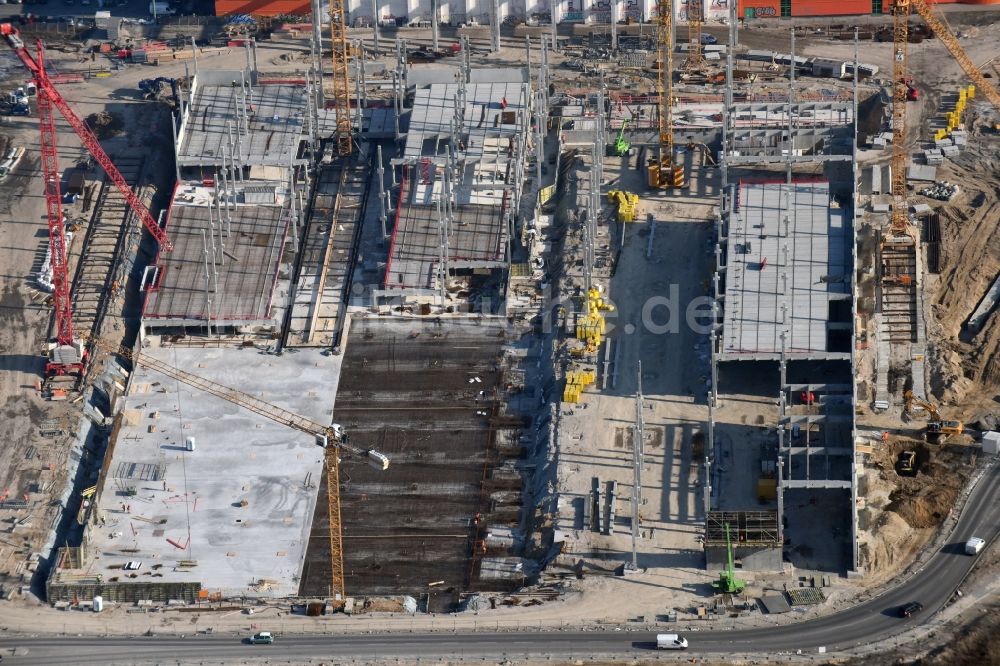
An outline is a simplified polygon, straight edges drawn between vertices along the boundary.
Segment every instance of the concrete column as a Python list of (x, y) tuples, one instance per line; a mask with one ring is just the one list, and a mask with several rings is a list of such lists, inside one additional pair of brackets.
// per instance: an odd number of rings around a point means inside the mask
[(611, 42), (611, 47), (612, 51), (617, 50), (617, 30), (618, 0), (610, 0), (610, 18), (611, 28), (610, 32)]
[(322, 13), (320, 0), (311, 0), (311, 4), (313, 17), (312, 26), (313, 37), (312, 38), (315, 51), (315, 55), (317, 91), (317, 100), (320, 107), (324, 107), (325, 103), (323, 96), (323, 76), (322, 53)]
[(376, 152), (379, 193), (380, 213), (380, 218), (382, 233), (382, 238), (383, 242), (388, 237), (387, 224), (387, 203), (384, 185), (384, 165), (381, 144), (377, 146)]
[[(780, 443), (779, 445), (779, 454), (777, 464), (777, 476), (776, 487), (778, 522), (777, 526), (778, 532), (778, 539), (779, 545), (783, 545), (783, 511), (784, 507), (783, 494), (783, 474), (784, 462), (780, 454)], [(779, 438), (782, 436), (779, 432)]]
[(379, 23), (378, 0), (371, 0), (372, 21), (373, 35), (373, 47), (377, 56), (381, 55), (379, 30)]
[(490, 15), (491, 23), (490, 27), (491, 35), (491, 52), (495, 53), (500, 51), (500, 29), (502, 20), (499, 0), (490, 0)]
[(433, 49), (436, 53), (439, 48), (439, 0), (431, 0), (432, 16), (431, 15), (432, 29), (432, 41)]

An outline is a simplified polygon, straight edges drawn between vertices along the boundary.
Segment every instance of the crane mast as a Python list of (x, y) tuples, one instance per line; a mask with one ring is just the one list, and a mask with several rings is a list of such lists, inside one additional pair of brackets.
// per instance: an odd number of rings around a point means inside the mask
[(908, 23), (910, 11), (910, 0), (896, 0), (892, 7), (894, 41), (892, 114), (893, 132), (891, 166), (891, 189), (893, 202), (891, 217), (891, 233), (895, 236), (909, 235), (908, 210), (906, 184), (907, 180), (906, 173), (908, 154), (906, 143), (906, 108), (908, 92), (908, 75), (907, 66), (908, 44)]
[(674, 143), (672, 114), (673, 92), (673, 47), (672, 0), (657, 0), (656, 10), (657, 38), (657, 69), (659, 157), (648, 162), (648, 185), (652, 188), (675, 188), (684, 186), (683, 168), (674, 166)]
[(73, 129), (94, 159), (103, 169), (146, 228), (164, 250), (171, 251), (172, 247), (166, 234), (137, 195), (132, 190), (90, 129), (76, 114), (52, 83), (44, 67), (44, 52), (42, 40), (37, 41), (37, 57), (31, 57), (16, 28), (11, 23), (2, 23), (0, 33), (31, 74), (36, 87), (39, 117), (40, 145), (50, 249), (50, 262), (53, 278), (53, 300), (57, 347), (46, 367), (46, 375), (84, 374), (84, 358), (77, 354), (67, 354), (66, 349), (76, 347), (72, 319), (64, 219), (62, 211), (54, 108), (58, 110)]
[(352, 151), (352, 138), (350, 98), (350, 87), (348, 69), (348, 55), (346, 37), (346, 19), (344, 0), (330, 0), (330, 20), (331, 46), (333, 66), (332, 80), (335, 109), (337, 153), (341, 156), (349, 155)]
[[(49, 240), (50, 265), (53, 278), (53, 302), (57, 344), (61, 347), (73, 347), (74, 340), (67, 261), (67, 253), (63, 212), (61, 202), (60, 181), (53, 102), (49, 91), (37, 82), (44, 77), (44, 60), (43, 51), (39, 42), (37, 63), (34, 71), (37, 91), (37, 100), (40, 136), (40, 147)], [(50, 374), (82, 373), (82, 358), (80, 363), (66, 362), (58, 363), (47, 369)]]

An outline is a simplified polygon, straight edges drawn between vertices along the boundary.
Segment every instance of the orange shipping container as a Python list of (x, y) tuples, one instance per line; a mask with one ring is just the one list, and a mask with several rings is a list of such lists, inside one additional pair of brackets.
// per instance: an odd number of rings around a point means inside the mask
[(221, 16), (232, 14), (251, 14), (257, 16), (268, 16), (291, 15), (307, 16), (311, 14), (311, 0), (215, 0), (216, 15)]

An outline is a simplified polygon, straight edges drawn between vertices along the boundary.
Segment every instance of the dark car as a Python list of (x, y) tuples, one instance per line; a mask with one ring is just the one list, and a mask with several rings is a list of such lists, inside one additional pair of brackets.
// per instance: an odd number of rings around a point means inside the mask
[(900, 617), (909, 617), (918, 612), (923, 611), (923, 605), (919, 602), (911, 602), (906, 604), (899, 609), (899, 613)]
[(413, 63), (433, 63), (438, 59), (438, 55), (434, 51), (426, 49), (417, 49), (419, 50), (410, 51), (407, 55), (408, 62)]

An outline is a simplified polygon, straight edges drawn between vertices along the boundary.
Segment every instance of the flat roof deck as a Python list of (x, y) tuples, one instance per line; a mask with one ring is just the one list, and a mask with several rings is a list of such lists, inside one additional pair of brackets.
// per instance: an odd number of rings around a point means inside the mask
[[(385, 285), (387, 289), (396, 288), (433, 289), (436, 283), (436, 272), (440, 257), (440, 229), (437, 206), (403, 204), (399, 208), (395, 231), (391, 245), (389, 262), (386, 269)], [(503, 232), (499, 206), (468, 205), (455, 208), (455, 220), (449, 233), (449, 259), (451, 268), (499, 266), (504, 260)]]
[[(251, 97), (245, 96), (241, 85), (197, 85), (194, 94), (194, 100), (187, 113), (183, 124), (177, 163), (183, 166), (217, 165), (222, 163), (224, 151), (229, 151), (230, 135), (235, 139), (237, 128), (242, 125), (240, 108), (246, 108), (247, 132), (240, 139), (244, 164), (252, 166), (273, 166), (287, 168), (297, 156), (299, 144), (305, 135), (305, 113), (307, 106), (307, 92), (305, 86), (285, 84), (254, 85)], [(235, 72), (235, 80), (240, 81), (239, 72)]]
[[(288, 229), (288, 217), (284, 206), (241, 204), (231, 210), (231, 221), (224, 221), (220, 235), (218, 216), (208, 205), (187, 205), (180, 199), (189, 188), (182, 188), (170, 209), (166, 230), (174, 245), (174, 251), (159, 255), (155, 284), (148, 290), (143, 316), (145, 324), (155, 326), (172, 326), (202, 324), (208, 317), (208, 296), (212, 299), (211, 316), (213, 322), (222, 325), (266, 325), (273, 322), (272, 299), (277, 279), (279, 262)], [(206, 239), (212, 254), (210, 218), (215, 220), (217, 285), (209, 257), (209, 295), (206, 297)]]
[(835, 206), (828, 182), (800, 182), (796, 183), (740, 183), (737, 211), (731, 217), (728, 240), (722, 352), (731, 357), (750, 357), (759, 353), (781, 353), (785, 333), (784, 350), (792, 355), (829, 352), (828, 328), (832, 300), (843, 300), (850, 290), (849, 259), (851, 239), (847, 212)]
[[(493, 145), (496, 139), (508, 140), (517, 135), (519, 128), (517, 119), (527, 108), (528, 84), (519, 82), (498, 82), (494, 83), (470, 83), (465, 85), (465, 101), (463, 113), (465, 120), (464, 146), (460, 151), (467, 160), (477, 160), (497, 155)], [(445, 154), (438, 143), (446, 142), (450, 136), (452, 122), (455, 116), (455, 99), (460, 89), (459, 84), (436, 84), (416, 90), (408, 128), (404, 155), (407, 159)], [(516, 122), (503, 123), (505, 117)]]
[[(104, 524), (89, 531), (94, 555), (87, 563), (88, 573), (129, 580), (127, 574), (137, 573), (136, 582), (199, 582), (210, 593), (264, 597), (296, 595), (323, 467), (323, 452), (313, 438), (141, 366), (133, 373), (119, 432), (115, 438), (97, 507)], [(280, 357), (261, 355), (256, 349), (170, 347), (146, 349), (144, 353), (198, 375), (234, 387), (323, 424), (330, 424), (342, 358), (308, 350)], [(142, 561), (142, 567), (133, 573), (120, 569), (128, 561)], [(187, 437), (195, 438), (195, 451), (184, 450)], [(182, 566), (184, 560), (196, 562), (194, 567)], [(124, 493), (134, 487), (136, 495)]]

